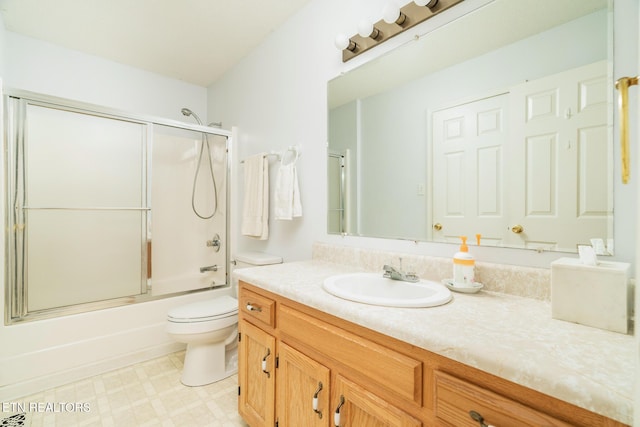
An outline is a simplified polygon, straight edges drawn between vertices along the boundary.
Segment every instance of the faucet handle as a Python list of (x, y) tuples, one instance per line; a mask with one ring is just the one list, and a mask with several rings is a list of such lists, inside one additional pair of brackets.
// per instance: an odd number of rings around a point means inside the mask
[(404, 276), (406, 281), (413, 282), (418, 282), (420, 279), (418, 275), (414, 272), (407, 272)]

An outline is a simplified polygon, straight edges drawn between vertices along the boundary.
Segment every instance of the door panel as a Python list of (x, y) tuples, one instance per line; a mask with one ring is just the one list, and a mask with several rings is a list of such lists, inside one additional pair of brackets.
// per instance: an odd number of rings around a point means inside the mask
[(483, 244), (500, 244), (504, 233), (504, 217), (505, 191), (503, 167), (503, 154), (508, 135), (506, 125), (508, 96), (504, 94), (470, 102), (434, 112), (432, 142), (433, 150), (433, 222), (442, 224), (442, 230), (434, 232), (434, 240), (441, 241), (459, 242), (459, 235), (471, 236), (482, 233)]
[(590, 244), (590, 238), (611, 236), (608, 230), (612, 215), (611, 180), (613, 148), (607, 125), (607, 118), (610, 105), (607, 95), (607, 69), (604, 61), (521, 84), (511, 89), (510, 98), (513, 113), (510, 126), (513, 131), (513, 144), (509, 146), (509, 157), (513, 161), (507, 168), (511, 185), (509, 195), (511, 217), (509, 226), (521, 224), (524, 230), (521, 234), (507, 233), (506, 240), (510, 246), (539, 248), (550, 250), (576, 250), (576, 243)]

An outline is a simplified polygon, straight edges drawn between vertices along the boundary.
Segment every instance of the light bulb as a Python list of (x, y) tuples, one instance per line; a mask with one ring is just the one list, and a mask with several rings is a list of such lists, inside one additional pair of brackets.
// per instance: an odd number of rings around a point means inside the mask
[(361, 37), (365, 38), (369, 38), (376, 39), (379, 35), (379, 30), (368, 20), (364, 19), (359, 22), (358, 28), (358, 33)]
[(349, 39), (343, 34), (338, 34), (335, 39), (335, 46), (340, 50), (346, 49), (348, 47), (349, 43)]
[(383, 11), (383, 19), (386, 23), (391, 24), (395, 23), (401, 25), (404, 21), (406, 17), (401, 11), (400, 8), (395, 1), (390, 1), (385, 7)]
[(400, 13), (400, 9), (399, 8), (395, 2), (388, 2), (383, 11), (383, 19), (386, 23), (390, 24), (395, 23), (395, 22), (398, 18)]
[(414, 0), (414, 3), (419, 6), (425, 6), (429, 8), (432, 8), (436, 6), (438, 2), (438, 0)]
[(369, 21), (365, 19), (364, 19), (362, 20), (361, 20), (358, 26), (358, 34), (362, 37), (368, 37), (372, 34), (373, 30), (373, 24)]
[(356, 49), (357, 45), (351, 40), (346, 36), (342, 34), (338, 34), (335, 39), (335, 45), (339, 50), (343, 50), (346, 49), (350, 51), (354, 51)]

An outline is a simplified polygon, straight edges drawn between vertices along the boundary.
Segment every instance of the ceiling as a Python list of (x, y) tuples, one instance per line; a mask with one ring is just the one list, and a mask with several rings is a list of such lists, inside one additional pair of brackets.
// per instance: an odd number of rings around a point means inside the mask
[(263, 41), (270, 33), (307, 4), (309, 0), (45, 0), (0, 0), (0, 10), (6, 30), (27, 36), (204, 87), (213, 83)]

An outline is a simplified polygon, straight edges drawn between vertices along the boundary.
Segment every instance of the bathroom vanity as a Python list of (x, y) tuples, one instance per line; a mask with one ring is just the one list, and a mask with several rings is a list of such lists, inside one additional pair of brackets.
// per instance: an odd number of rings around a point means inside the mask
[(457, 294), (449, 304), (428, 308), (395, 308), (374, 306), (342, 300), (323, 291), (322, 282), (328, 277), (353, 271), (352, 267), (315, 260), (248, 269), (237, 272), (239, 280), (239, 412), (250, 426), (358, 426), (433, 426), (514, 426), (620, 426), (632, 423), (633, 363), (633, 337), (551, 319), (549, 303), (495, 293)]

